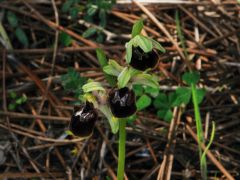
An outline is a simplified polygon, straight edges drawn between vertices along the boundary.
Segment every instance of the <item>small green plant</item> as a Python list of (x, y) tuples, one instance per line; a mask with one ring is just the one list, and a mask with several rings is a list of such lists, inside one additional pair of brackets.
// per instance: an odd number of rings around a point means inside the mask
[(69, 68), (67, 73), (66, 74), (61, 76), (61, 84), (63, 85), (64, 89), (66, 92), (70, 92), (74, 94), (76, 98), (77, 98), (81, 101), (83, 98), (83, 92), (82, 87), (87, 81), (88, 80), (84, 77), (81, 77), (79, 73), (74, 70), (73, 68)]
[(62, 10), (63, 13), (66, 13), (71, 16), (72, 20), (73, 19), (77, 18), (78, 13), (81, 11), (83, 11), (84, 7), (80, 5), (79, 6), (80, 0), (66, 0), (63, 5), (61, 10)]
[[(185, 88), (181, 88), (181, 91), (185, 93), (182, 94), (185, 94), (186, 102), (189, 102), (191, 96), (192, 98), (192, 103), (194, 108), (194, 112), (196, 124), (197, 132), (198, 144), (199, 154), (201, 173), (202, 179), (206, 180), (207, 178), (207, 167), (206, 154), (212, 143), (214, 138), (215, 130), (215, 124), (213, 121), (212, 126), (212, 130), (210, 140), (204, 152), (202, 152), (201, 145), (201, 144), (205, 144), (205, 141), (203, 133), (201, 116), (200, 114), (199, 105), (203, 99), (206, 90), (197, 88), (197, 84), (200, 78), (200, 74), (198, 72), (190, 70), (190, 72), (186, 72), (183, 76), (182, 79), (189, 87)], [(186, 59), (188, 59), (188, 53), (185, 44), (185, 39), (181, 30), (181, 28), (178, 11), (176, 11), (175, 17), (177, 30), (181, 45), (184, 51), (184, 56), (185, 54)]]
[(94, 27), (90, 27), (83, 33), (83, 37), (88, 38), (94, 35), (97, 35), (96, 41), (101, 43), (102, 42), (104, 41), (104, 36), (102, 30), (103, 29), (106, 27), (107, 21), (107, 14), (112, 8), (112, 7), (116, 2), (116, 0), (88, 0), (86, 11), (86, 14), (84, 18), (87, 22), (96, 23), (98, 23), (99, 28)]
[(11, 11), (7, 11), (7, 19), (9, 24), (14, 31), (14, 33), (19, 42), (25, 47), (28, 47), (29, 45), (29, 41), (27, 36), (24, 30), (20, 27), (19, 23), (19, 19), (17, 18), (16, 14)]
[[(67, 14), (70, 15), (72, 19), (76, 19), (79, 12), (83, 12), (84, 14), (84, 21), (92, 23), (98, 25), (93, 27), (92, 26), (88, 27), (83, 33), (82, 36), (85, 38), (89, 38), (96, 35), (96, 41), (100, 43), (104, 41), (104, 35), (102, 31), (106, 26), (107, 22), (107, 15), (108, 11), (110, 11), (112, 7), (116, 2), (115, 0), (88, 0), (86, 6), (80, 5), (80, 0), (66, 0), (62, 7), (62, 12)], [(60, 36), (60, 40), (61, 38), (63, 42), (70, 38), (69, 35), (62, 35), (62, 39)], [(68, 43), (62, 43), (65, 44), (70, 44)]]
[(9, 93), (10, 102), (8, 106), (8, 109), (10, 110), (14, 110), (18, 107), (16, 106), (19, 106), (23, 104), (27, 101), (27, 96), (23, 95), (19, 97), (20, 96), (17, 96), (16, 92), (12, 91)]

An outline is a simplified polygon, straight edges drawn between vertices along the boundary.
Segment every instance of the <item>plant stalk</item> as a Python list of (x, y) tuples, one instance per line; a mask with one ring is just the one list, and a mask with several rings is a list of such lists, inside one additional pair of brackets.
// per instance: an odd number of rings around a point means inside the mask
[(201, 147), (202, 142), (204, 145), (204, 138), (203, 136), (202, 123), (199, 108), (197, 97), (196, 87), (193, 83), (191, 86), (192, 95), (192, 99), (194, 107), (194, 111), (196, 123), (197, 132), (198, 144), (199, 154), (199, 158), (201, 161), (200, 165), (201, 171), (201, 173), (202, 179), (207, 180), (207, 169), (206, 156), (202, 156), (203, 154)]
[(117, 176), (117, 180), (122, 180), (124, 179), (124, 175), (125, 159), (125, 151), (126, 135), (126, 128), (125, 130), (126, 124), (126, 119), (120, 119), (119, 122), (119, 141), (118, 158), (118, 167)]

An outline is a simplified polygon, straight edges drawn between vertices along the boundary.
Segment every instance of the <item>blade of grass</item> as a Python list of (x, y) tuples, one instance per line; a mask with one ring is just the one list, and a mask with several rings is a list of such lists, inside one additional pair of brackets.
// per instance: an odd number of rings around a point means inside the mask
[[(197, 131), (198, 145), (199, 152), (200, 166), (202, 179), (206, 180), (207, 178), (207, 170), (206, 155), (203, 155), (203, 153), (201, 147), (201, 143), (204, 144), (204, 139), (202, 127), (202, 123), (200, 113), (197, 96), (196, 88), (196, 84), (191, 84), (192, 101), (194, 108), (194, 113), (196, 124)], [(177, 31), (180, 41), (182, 47), (185, 55), (186, 59), (188, 59), (188, 54), (187, 49), (185, 43), (185, 39), (183, 34), (181, 30), (181, 26), (179, 18), (179, 13), (180, 12), (176, 11), (175, 18)]]
[(208, 144), (206, 147), (206, 148), (203, 153), (201, 159), (200, 164), (201, 162), (201, 167), (202, 165), (202, 164), (207, 153), (207, 152), (209, 149), (213, 141), (215, 134), (215, 122), (212, 122), (212, 129), (209, 143)]

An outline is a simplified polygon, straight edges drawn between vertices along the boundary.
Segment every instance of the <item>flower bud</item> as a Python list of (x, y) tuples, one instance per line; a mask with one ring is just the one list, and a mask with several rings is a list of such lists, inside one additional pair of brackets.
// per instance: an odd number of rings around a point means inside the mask
[(143, 71), (149, 68), (153, 68), (157, 65), (158, 61), (158, 55), (156, 51), (155, 50), (149, 51), (151, 52), (146, 53), (139, 47), (133, 47), (132, 54), (132, 56), (130, 64), (135, 69)]
[(87, 101), (85, 105), (77, 106), (74, 107), (74, 114), (72, 115), (70, 123), (69, 128), (72, 132), (74, 135), (83, 137), (91, 135), (92, 131), (93, 131), (94, 125), (97, 119), (98, 119), (98, 115), (96, 110), (93, 105), (93, 104)]
[(136, 100), (134, 91), (126, 87), (123, 88), (119, 89), (117, 89), (115, 88), (110, 91), (109, 94), (108, 100), (112, 114), (116, 117), (119, 118), (124, 118), (133, 115), (136, 111), (137, 109), (136, 104)]

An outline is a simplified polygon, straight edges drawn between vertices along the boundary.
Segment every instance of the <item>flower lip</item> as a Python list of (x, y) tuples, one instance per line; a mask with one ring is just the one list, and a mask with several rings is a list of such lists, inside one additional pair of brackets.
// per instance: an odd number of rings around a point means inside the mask
[(110, 108), (114, 116), (119, 118), (123, 118), (128, 117), (132, 115), (136, 112), (136, 100), (134, 91), (126, 87), (120, 89), (114, 88), (109, 92), (108, 103), (109, 101)]
[(133, 47), (132, 54), (132, 58), (130, 64), (133, 68), (143, 71), (149, 68), (154, 68), (158, 63), (158, 53), (154, 49), (151, 51), (147, 53), (146, 53), (139, 47)]
[(74, 135), (83, 137), (91, 135), (96, 121), (98, 119), (98, 115), (96, 109), (95, 110), (93, 104), (87, 101), (86, 104), (79, 106), (75, 106), (73, 115), (72, 115), (70, 123), (69, 128), (73, 133)]

